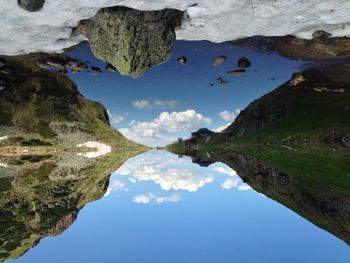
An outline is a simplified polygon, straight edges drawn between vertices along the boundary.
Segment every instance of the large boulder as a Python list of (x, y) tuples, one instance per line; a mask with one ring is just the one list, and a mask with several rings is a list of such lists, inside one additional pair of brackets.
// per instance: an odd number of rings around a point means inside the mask
[(123, 7), (112, 7), (102, 9), (91, 19), (89, 29), (88, 36), (92, 51), (95, 56), (112, 64), (123, 75), (129, 75), (135, 78), (139, 77), (145, 73), (150, 67), (164, 62), (169, 58), (173, 43), (175, 39), (175, 28), (180, 25), (183, 12), (172, 9), (166, 9), (158, 11), (141, 11)]
[(45, 0), (18, 0), (18, 5), (22, 8), (30, 12), (34, 12), (38, 11), (43, 7)]

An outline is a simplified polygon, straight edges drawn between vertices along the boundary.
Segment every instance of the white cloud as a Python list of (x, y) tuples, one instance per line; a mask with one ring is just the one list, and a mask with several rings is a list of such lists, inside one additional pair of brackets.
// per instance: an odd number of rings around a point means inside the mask
[(168, 133), (185, 132), (189, 132), (203, 126), (207, 126), (212, 123), (211, 119), (206, 117), (192, 109), (188, 109), (188, 110), (180, 112), (163, 112), (155, 119), (149, 122), (140, 122), (132, 121), (127, 128), (120, 129), (120, 132), (127, 138), (138, 142), (147, 144), (152, 146), (156, 145), (160, 145), (162, 143), (169, 143), (175, 140), (174, 136), (169, 135)]
[(220, 126), (215, 129), (214, 128), (214, 132), (221, 132), (227, 128), (229, 126), (230, 126), (231, 123), (227, 123), (227, 124)]
[(141, 99), (142, 100), (137, 100), (132, 102), (133, 107), (134, 107), (140, 110), (146, 109), (150, 109), (154, 107), (159, 107), (164, 109), (169, 108), (176, 108), (178, 104), (179, 103), (175, 100), (165, 100), (155, 99), (154, 102), (150, 102), (149, 100)]
[(236, 179), (230, 178), (231, 179), (226, 179), (221, 185), (221, 187), (228, 190), (228, 189), (235, 188), (238, 186), (239, 180), (240, 179)]
[(190, 192), (194, 192), (205, 185), (211, 183), (214, 179), (213, 175), (204, 174), (192, 169), (184, 168), (178, 169), (173, 167), (185, 166), (186, 164), (191, 165), (191, 161), (186, 159), (174, 159), (173, 157), (170, 159), (161, 158), (162, 155), (149, 153), (144, 155), (145, 157), (140, 157), (130, 160), (122, 165), (116, 172), (119, 175), (129, 176), (133, 180), (137, 182), (147, 181), (151, 181), (159, 185), (164, 190), (185, 190)]
[(156, 106), (166, 108), (173, 108), (177, 107), (178, 103), (176, 100), (162, 100), (156, 99), (154, 103), (155, 103)]
[(116, 113), (110, 112), (108, 109), (107, 112), (112, 123), (117, 124), (118, 124), (124, 121), (124, 117), (123, 116)]
[(122, 190), (126, 191), (129, 190), (123, 187), (125, 187), (125, 183), (124, 183), (120, 181), (116, 180), (111, 182), (110, 183), (104, 196), (108, 196), (109, 195), (113, 192), (115, 191), (119, 191)]
[(232, 112), (230, 112), (226, 110), (219, 113), (219, 115), (223, 120), (231, 122), (237, 117), (241, 110), (239, 109), (237, 109)]
[(173, 202), (176, 202), (180, 201), (180, 196), (181, 195), (174, 193), (168, 196), (157, 196), (152, 193), (148, 193), (147, 195), (144, 194), (138, 195), (133, 198), (133, 202), (135, 203), (142, 204), (148, 204), (152, 203), (157, 204)]
[(229, 176), (238, 176), (236, 172), (236, 171), (229, 167), (225, 166), (220, 166), (218, 167), (214, 167), (212, 168), (214, 172), (215, 171)]
[(239, 192), (240, 191), (245, 191), (251, 189), (251, 188), (248, 184), (244, 183), (242, 184), (238, 187)]
[(144, 109), (150, 109), (151, 107), (150, 102), (147, 100), (137, 100), (132, 102), (133, 107), (134, 107), (141, 110)]

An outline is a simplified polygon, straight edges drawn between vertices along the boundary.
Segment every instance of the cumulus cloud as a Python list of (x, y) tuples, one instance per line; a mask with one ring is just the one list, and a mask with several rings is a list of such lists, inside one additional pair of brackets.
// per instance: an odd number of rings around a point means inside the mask
[(138, 109), (141, 110), (146, 109), (150, 109), (154, 107), (158, 107), (163, 109), (170, 108), (176, 108), (178, 104), (179, 103), (175, 100), (167, 100), (155, 99), (153, 102), (148, 100), (142, 99), (141, 100), (137, 100), (132, 102), (133, 107)]
[(251, 188), (248, 184), (244, 183), (242, 184), (238, 187), (239, 192), (240, 191), (245, 191), (251, 189)]
[(214, 129), (214, 132), (221, 132), (227, 128), (231, 123), (227, 123), (227, 124), (220, 126)]
[(180, 112), (163, 112), (155, 119), (149, 122), (132, 121), (127, 128), (120, 129), (120, 132), (127, 138), (138, 142), (147, 144), (152, 145), (162, 143), (167, 143), (171, 142), (175, 140), (174, 136), (169, 135), (169, 133), (192, 131), (200, 127), (209, 125), (212, 123), (211, 119), (206, 117), (192, 109), (188, 109), (188, 110)]
[(212, 168), (214, 172), (215, 171), (229, 176), (238, 176), (236, 172), (236, 171), (229, 167), (225, 166), (220, 166), (218, 167), (214, 167)]
[(147, 195), (144, 194), (138, 195), (133, 198), (133, 202), (135, 203), (142, 204), (159, 204), (163, 203), (176, 202), (180, 201), (180, 195), (175, 193), (172, 194), (168, 196), (156, 196), (156, 195), (152, 193), (148, 193)]
[(121, 175), (128, 176), (134, 181), (138, 182), (147, 181), (151, 181), (159, 185), (164, 190), (185, 190), (190, 192), (194, 192), (205, 185), (211, 183), (214, 179), (213, 175), (204, 174), (192, 169), (184, 168), (173, 168), (185, 165), (191, 162), (190, 160), (182, 159), (165, 159), (156, 154), (154, 155), (150, 154), (143, 158), (139, 157), (135, 159), (131, 159), (118, 169), (116, 173)]
[(226, 179), (221, 185), (221, 187), (228, 190), (228, 189), (235, 188), (237, 187), (239, 183), (239, 179), (235, 179), (231, 178), (230, 179)]
[(104, 196), (108, 196), (109, 195), (113, 192), (115, 191), (119, 191), (122, 190), (127, 191), (127, 189), (125, 187), (125, 183), (124, 183), (120, 181), (116, 180), (110, 183)]
[(132, 102), (133, 107), (134, 107), (141, 110), (143, 109), (147, 109), (151, 108), (150, 102), (147, 100), (137, 100)]
[(124, 121), (124, 117), (121, 115), (116, 113), (110, 112), (108, 109), (107, 111), (108, 115), (111, 121), (111, 123), (118, 124)]
[(227, 166), (221, 166), (217, 167), (213, 167), (212, 170), (231, 177), (231, 178), (225, 180), (221, 185), (221, 187), (227, 190), (231, 189), (232, 188), (236, 188), (240, 191), (245, 191), (251, 189), (251, 187), (247, 184), (242, 182), (242, 181), (238, 175), (237, 175), (236, 171), (231, 168)]
[(226, 110), (219, 113), (219, 115), (223, 120), (231, 122), (237, 117), (241, 110), (239, 109), (237, 109), (232, 112), (230, 112)]
[(156, 99), (154, 103), (155, 103), (156, 106), (164, 108), (173, 108), (177, 107), (178, 103), (176, 100), (162, 100)]

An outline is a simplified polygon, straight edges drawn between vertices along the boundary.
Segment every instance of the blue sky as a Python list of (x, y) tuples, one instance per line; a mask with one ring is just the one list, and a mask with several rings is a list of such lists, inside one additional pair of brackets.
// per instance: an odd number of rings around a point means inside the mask
[[(104, 73), (97, 75), (90, 73), (68, 74), (76, 82), (81, 93), (88, 98), (102, 103), (108, 110), (111, 115), (112, 126), (120, 130), (127, 138), (152, 146), (164, 145), (180, 137), (188, 137), (192, 131), (202, 127), (207, 127), (213, 130), (232, 122), (237, 113), (251, 102), (288, 80), (301, 64), (301, 62), (291, 61), (276, 54), (258, 53), (249, 49), (238, 48), (228, 44), (216, 44), (204, 41), (177, 41), (174, 46), (171, 58), (166, 62), (151, 69), (143, 76), (137, 80), (104, 70), (106, 64), (102, 61), (94, 58), (87, 44), (82, 45), (71, 53), (76, 57), (90, 61), (92, 65), (102, 68)], [(227, 71), (236, 69), (236, 62), (242, 56), (246, 56), (253, 64), (242, 77), (227, 77)], [(227, 60), (216, 68), (211, 65), (212, 60), (219, 55), (225, 55)], [(183, 55), (187, 57), (187, 65), (180, 65), (175, 59)], [(216, 84), (218, 76), (229, 82), (223, 85)], [(210, 86), (211, 82), (215, 86)]]
[(191, 163), (191, 159), (187, 157), (181, 158), (163, 151), (150, 151), (129, 160), (112, 175), (107, 193), (103, 199), (88, 204), (81, 210), (75, 223), (59, 236), (45, 238), (37, 245), (16, 261), (29, 263), (118, 262), (128, 263), (141, 262), (147, 263), (164, 262), (170, 263), (187, 262), (221, 262), (267, 262), (271, 263), (290, 262), (301, 262), (336, 263), (349, 262), (350, 254), (349, 247), (341, 240), (314, 225), (279, 203), (256, 192), (243, 182), (234, 170), (221, 163), (216, 163), (206, 168)]

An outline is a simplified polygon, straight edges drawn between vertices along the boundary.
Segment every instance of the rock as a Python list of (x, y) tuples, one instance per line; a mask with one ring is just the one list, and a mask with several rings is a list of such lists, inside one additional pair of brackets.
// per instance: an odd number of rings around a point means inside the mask
[(321, 30), (318, 30), (316, 31), (312, 34), (313, 38), (327, 38), (331, 37), (331, 34), (325, 31)]
[(112, 72), (116, 72), (117, 69), (112, 65), (113, 64), (108, 63), (105, 68), (107, 70), (111, 71)]
[(7, 65), (7, 62), (4, 58), (0, 58), (0, 69), (5, 66)]
[(185, 65), (187, 62), (187, 58), (184, 56), (182, 56), (177, 59), (177, 60), (180, 64)]
[(218, 82), (218, 84), (225, 84), (229, 82), (227, 80), (226, 82), (223, 78), (219, 77), (216, 79)]
[(289, 85), (291, 86), (295, 86), (301, 83), (302, 82), (306, 81), (306, 80), (302, 74), (300, 74), (296, 73), (296, 75), (295, 73), (290, 81), (289, 80)]
[(212, 65), (215, 66), (217, 66), (224, 62), (226, 59), (226, 57), (224, 56), (220, 56), (216, 57), (212, 62)]
[(313, 87), (313, 90), (320, 92), (328, 91), (329, 89), (326, 87)]
[(240, 69), (238, 70), (232, 70), (227, 72), (228, 75), (231, 76), (239, 77), (240, 76), (245, 72), (247, 71), (244, 69)]
[(238, 67), (243, 69), (248, 68), (251, 66), (251, 62), (245, 57), (242, 57), (238, 60), (237, 65)]
[(18, 5), (23, 9), (30, 12), (34, 12), (39, 11), (43, 7), (45, 0), (18, 0)]
[(1, 85), (0, 86), (0, 91), (4, 90), (5, 88), (6, 90), (6, 87)]
[(52, 60), (48, 60), (47, 62), (47, 66), (48, 64), (49, 66), (54, 68), (58, 70), (63, 70), (67, 69), (65, 67), (64, 61), (58, 61)]
[(141, 76), (151, 67), (164, 62), (169, 58), (173, 43), (175, 39), (175, 28), (180, 25), (183, 12), (173, 9), (167, 9), (156, 11), (141, 11), (119, 6), (118, 7), (104, 8), (99, 11), (90, 21), (88, 37), (92, 51), (95, 56), (112, 64), (123, 75), (129, 75), (136, 78)]
[(102, 73), (101, 69), (99, 67), (91, 66), (91, 69), (93, 73), (98, 74)]
[(343, 88), (338, 88), (340, 89), (335, 89), (331, 91), (334, 93), (341, 93), (339, 94), (345, 93), (345, 89)]

